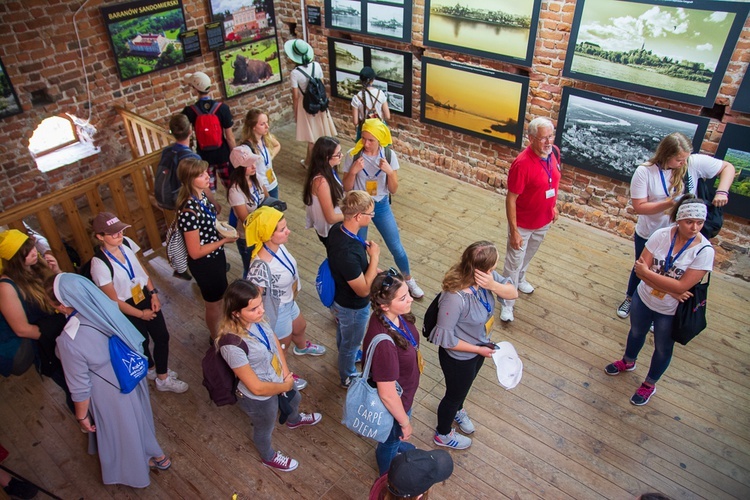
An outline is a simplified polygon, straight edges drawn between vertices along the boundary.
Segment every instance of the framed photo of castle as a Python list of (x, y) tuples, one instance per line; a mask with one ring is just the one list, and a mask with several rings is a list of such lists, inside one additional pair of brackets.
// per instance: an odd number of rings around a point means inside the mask
[(750, 219), (750, 140), (750, 127), (733, 124), (727, 124), (717, 149), (715, 156), (733, 164), (737, 174), (730, 188), (729, 201), (724, 210), (727, 213)]
[(325, 12), (326, 28), (357, 33), (406, 42), (411, 42), (411, 32), (412, 8), (413, 2), (402, 0), (325, 0)]
[(629, 183), (636, 167), (651, 158), (662, 137), (674, 132), (680, 132), (692, 139), (693, 151), (699, 151), (709, 123), (709, 118), (687, 114), (646, 105), (569, 87), (564, 87), (556, 132), (556, 143), (560, 149), (564, 163)]
[(524, 119), (530, 78), (478, 67), (441, 60), (422, 57), (421, 122), (520, 148), (522, 144)]
[(425, 0), (425, 22), (424, 45), (470, 54), (530, 67), (535, 44), (541, 0)]
[(14, 88), (10, 80), (4, 65), (0, 58), (0, 119), (22, 113), (22, 108)]
[(411, 95), (412, 87), (412, 56), (410, 52), (399, 51), (342, 39), (329, 38), (328, 42), (332, 96), (349, 100), (362, 89), (359, 80), (359, 73), (363, 67), (368, 66), (373, 68), (377, 77), (373, 85), (387, 95), (389, 110), (393, 113), (408, 117), (412, 116), (412, 99)]
[(186, 30), (182, 0), (174, 0), (167, 2), (160, 0), (139, 0), (100, 8), (114, 54), (119, 75), (123, 81), (176, 65), (185, 61), (183, 45), (179, 35)]
[(671, 0), (577, 0), (569, 46), (562, 76), (712, 108), (733, 51), (747, 17), (749, 4), (695, 0), (682, 0), (678, 3)]
[(276, 35), (276, 21), (273, 0), (209, 0), (209, 5), (213, 22), (221, 22), (223, 26), (225, 41), (224, 49), (228, 49), (238, 45), (256, 41)]
[(231, 98), (254, 91), (263, 87), (281, 82), (281, 67), (276, 35), (263, 40), (247, 43), (222, 50), (216, 53), (219, 61), (224, 89), (226, 98)]

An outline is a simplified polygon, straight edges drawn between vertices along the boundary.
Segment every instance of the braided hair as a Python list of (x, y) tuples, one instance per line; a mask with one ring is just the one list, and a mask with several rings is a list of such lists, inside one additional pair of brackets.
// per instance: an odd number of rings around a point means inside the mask
[[(392, 327), (389, 321), (386, 317), (382, 306), (389, 306), (396, 297), (398, 290), (402, 287), (405, 282), (403, 275), (399, 273), (392, 274), (390, 271), (385, 271), (378, 274), (374, 279), (371, 286), (370, 295), (370, 302), (373, 313), (385, 328), (387, 333), (390, 335), (397, 347), (407, 350), (408, 344), (407, 340)], [(404, 320), (413, 324), (415, 320), (413, 313), (408, 313), (401, 316)], [(389, 278), (393, 281), (387, 287), (384, 282)], [(404, 329), (408, 328), (404, 325), (400, 326)], [(416, 334), (410, 330), (409, 331), (412, 335)]]

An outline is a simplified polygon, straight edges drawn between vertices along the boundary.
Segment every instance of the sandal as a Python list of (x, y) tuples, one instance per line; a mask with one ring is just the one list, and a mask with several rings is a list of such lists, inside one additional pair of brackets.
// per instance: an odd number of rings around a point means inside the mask
[(170, 468), (172, 464), (170, 460), (165, 454), (161, 460), (157, 459), (153, 456), (149, 461), (149, 467), (153, 469), (166, 470)]

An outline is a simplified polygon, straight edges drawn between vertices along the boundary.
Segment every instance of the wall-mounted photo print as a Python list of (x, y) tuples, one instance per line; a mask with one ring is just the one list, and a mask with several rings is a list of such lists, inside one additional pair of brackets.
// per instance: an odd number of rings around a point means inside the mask
[(522, 144), (524, 119), (529, 83), (529, 78), (472, 66), (423, 57), (422, 65), (421, 121), (481, 138), (511, 145), (520, 148)]
[(326, 28), (358, 33), (407, 42), (411, 42), (411, 34), (412, 2), (406, 2), (402, 0), (325, 0)]
[(185, 61), (183, 46), (180, 40), (180, 33), (185, 31), (185, 20), (181, 0), (143, 0), (132, 2), (122, 3), (100, 9), (103, 16), (114, 54), (120, 79), (125, 80), (140, 76), (176, 65)]
[(635, 169), (652, 157), (659, 142), (667, 135), (674, 132), (680, 132), (692, 139), (694, 151), (698, 152), (709, 123), (708, 118), (676, 112), (564, 86), (560, 112), (556, 132), (556, 144), (560, 146), (563, 162), (586, 170), (629, 182)]
[(221, 73), (226, 97), (230, 98), (250, 92), (269, 85), (281, 82), (281, 72), (277, 42), (275, 36), (270, 38), (252, 43), (245, 44), (217, 52), (221, 68)]
[(749, 72), (746, 71), (737, 93), (732, 103), (731, 108), (733, 111), (737, 111), (745, 113), (750, 113), (750, 77)]
[(14, 88), (9, 78), (1, 59), (0, 62), (0, 119), (18, 114), (22, 112), (21, 106)]
[(531, 66), (540, 8), (542, 0), (427, 0), (425, 6), (425, 45), (479, 56), (526, 66)]
[(223, 24), (225, 43), (225, 48), (230, 48), (234, 46), (267, 38), (276, 35), (276, 24), (273, 0), (209, 0), (212, 20)]
[(742, 3), (683, 0), (677, 2), (666, 0), (578, 0), (563, 75), (572, 78), (703, 106), (712, 107), (733, 51), (747, 16), (748, 5)]
[(729, 203), (725, 206), (725, 213), (736, 215), (750, 220), (750, 139), (750, 127), (733, 124), (727, 124), (715, 155), (716, 158), (721, 158), (734, 165), (737, 175), (730, 189)]
[(377, 77), (372, 85), (387, 94), (389, 108), (391, 112), (405, 116), (411, 117), (412, 65), (412, 54), (408, 52), (393, 50), (348, 40), (329, 38), (329, 59), (330, 63), (332, 96), (349, 100), (362, 89), (358, 75), (364, 66), (372, 67)]

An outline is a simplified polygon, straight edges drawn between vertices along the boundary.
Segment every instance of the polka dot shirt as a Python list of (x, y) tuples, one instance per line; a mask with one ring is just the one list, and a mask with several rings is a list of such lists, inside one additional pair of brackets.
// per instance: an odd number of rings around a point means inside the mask
[[(221, 240), (221, 238), (215, 227), (216, 210), (213, 204), (209, 201), (204, 193), (202, 199), (199, 201), (193, 197), (188, 200), (183, 209), (179, 214), (178, 223), (179, 230), (184, 233), (197, 230), (199, 231), (200, 244), (203, 245)], [(215, 258), (223, 252), (223, 247), (222, 247), (205, 256), (208, 258)]]

